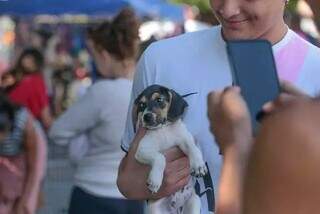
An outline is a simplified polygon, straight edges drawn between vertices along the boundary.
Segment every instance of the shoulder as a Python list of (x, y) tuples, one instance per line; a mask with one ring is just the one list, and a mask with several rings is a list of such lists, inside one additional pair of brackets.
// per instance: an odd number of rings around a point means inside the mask
[(96, 82), (91, 86), (90, 86), (89, 90), (96, 91), (100, 90), (101, 89), (111, 89), (116, 88), (131, 87), (132, 85), (132, 80), (126, 79), (102, 79), (104, 80), (99, 80)]
[[(320, 67), (320, 48), (314, 45), (302, 38), (298, 35), (296, 34), (297, 39), (299, 39), (301, 43), (302, 44), (306, 47), (307, 47), (306, 55), (305, 56), (304, 65), (308, 70), (312, 70), (312, 72), (317, 72), (318, 74)], [(298, 51), (301, 55), (303, 52), (304, 51), (299, 51), (299, 49), (295, 51)]]
[(320, 48), (308, 42), (309, 49), (309, 53), (310, 57), (312, 57), (320, 66)]
[(44, 80), (44, 79), (41, 73), (35, 73), (33, 74), (27, 75), (26, 79), (28, 79), (34, 81), (43, 82)]
[(145, 52), (145, 55), (152, 57), (152, 56), (161, 57), (161, 53), (165, 53), (164, 56), (171, 55), (181, 52), (185, 53), (187, 49), (192, 48), (193, 51), (196, 47), (209, 45), (208, 44), (208, 42), (213, 40), (215, 36), (219, 35), (220, 31), (220, 27), (212, 27), (212, 28), (195, 32), (186, 33), (179, 36), (174, 37), (167, 39), (161, 40), (157, 42), (152, 43), (147, 49)]
[(161, 68), (173, 66), (174, 67), (180, 63), (189, 63), (203, 55), (212, 50), (213, 49), (207, 47), (211, 45), (212, 48), (221, 40), (220, 27), (216, 26), (209, 29), (188, 33), (183, 34), (179, 36), (167, 39), (161, 40), (157, 42), (152, 43), (145, 51), (140, 59), (137, 69), (138, 73), (143, 74), (145, 79), (147, 79), (147, 82), (153, 82), (154, 78), (157, 76), (156, 73), (164, 69), (159, 69)]
[(123, 79), (109, 80), (105, 79), (107, 80), (100, 80), (95, 83), (91, 86), (89, 88), (87, 93), (91, 95), (98, 96), (109, 96), (107, 95), (113, 96), (116, 94), (123, 92), (124, 93), (130, 93), (131, 91), (132, 86), (132, 82), (131, 80)]
[(290, 30), (292, 35), (292, 39), (296, 41), (300, 41), (298, 42), (305, 47), (307, 47), (308, 51), (309, 56), (310, 54), (318, 58), (319, 61), (320, 55), (320, 48), (314, 45), (306, 40), (296, 33), (294, 31)]
[(31, 74), (27, 75), (23, 78), (19, 84), (24, 85), (32, 85), (32, 88), (41, 87), (45, 85), (45, 83), (43, 77), (40, 73), (35, 73), (37, 74)]

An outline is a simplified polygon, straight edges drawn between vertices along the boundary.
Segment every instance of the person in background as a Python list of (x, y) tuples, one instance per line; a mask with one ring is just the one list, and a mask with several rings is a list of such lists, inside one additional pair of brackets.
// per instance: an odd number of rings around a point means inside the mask
[(21, 105), (25, 107), (32, 113), (33, 117), (41, 123), (46, 130), (51, 126), (52, 120), (47, 91), (46, 87), (45, 82), (42, 75), (42, 69), (44, 61), (43, 55), (38, 50), (33, 48), (29, 48), (24, 50), (21, 54), (14, 69), (12, 70), (11, 74), (13, 79), (13, 83), (7, 91), (10, 98), (14, 103)]
[(291, 16), (290, 21), (290, 25), (291, 29), (297, 33), (300, 36), (307, 41), (314, 45), (318, 46), (320, 45), (319, 40), (308, 33), (304, 32), (301, 28), (301, 16), (300, 14), (296, 12), (293, 12), (289, 15)]
[(45, 174), (46, 156), (46, 141), (38, 132), (33, 119), (26, 108), (17, 106), (10, 101), (2, 91), (0, 93), (0, 214), (35, 214), (39, 204), (41, 184)]
[(314, 18), (315, 23), (318, 29), (319, 32), (320, 30), (320, 2), (317, 0), (306, 0), (306, 1), (309, 5), (313, 12)]
[(135, 69), (136, 57), (138, 53), (139, 39), (138, 33), (139, 23), (133, 11), (124, 8), (111, 22), (104, 22), (97, 27), (88, 31), (88, 44), (101, 78), (94, 83), (80, 99), (55, 121), (49, 133), (49, 137), (57, 144), (62, 145), (67, 145), (74, 139), (86, 134), (88, 141), (87, 151), (79, 151), (84, 156), (79, 159), (75, 175), (75, 182), (71, 197), (69, 209), (69, 214), (100, 214), (104, 213), (121, 214), (137, 214), (143, 213), (143, 202), (127, 200), (119, 191), (116, 184), (119, 163), (124, 154), (120, 147), (121, 137), (124, 131), (127, 111), (129, 104), (133, 74)]

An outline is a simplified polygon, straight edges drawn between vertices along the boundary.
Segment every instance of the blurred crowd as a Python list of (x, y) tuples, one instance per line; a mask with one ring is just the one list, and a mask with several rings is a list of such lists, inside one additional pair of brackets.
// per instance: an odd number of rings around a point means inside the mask
[[(211, 24), (198, 21), (195, 14), (189, 16), (186, 23), (169, 23), (170, 28), (163, 27), (164, 23), (158, 23), (159, 29), (152, 31), (141, 41), (143, 30), (150, 26), (151, 20), (139, 20), (131, 10), (125, 9), (111, 20), (105, 21), (97, 20), (93, 23), (77, 25), (69, 24), (35, 24), (28, 20), (16, 20), (15, 39), (13, 54), (7, 68), (1, 71), (0, 118), (0, 213), (34, 214), (38, 208), (45, 205), (41, 188), (46, 172), (47, 149), (50, 143), (68, 146), (70, 160), (76, 168), (75, 177), (70, 201), (69, 214), (100, 213), (102, 209), (106, 213), (132, 214), (143, 213), (143, 202), (126, 200), (118, 190), (116, 183), (118, 165), (125, 153), (120, 149), (120, 142), (124, 129), (136, 63), (140, 55), (152, 42), (191, 31), (210, 27)], [(319, 13), (312, 14), (309, 7), (301, 3), (298, 11), (288, 11), (285, 18), (288, 26), (306, 40), (317, 46), (320, 46), (320, 40), (318, 28), (320, 23)]]

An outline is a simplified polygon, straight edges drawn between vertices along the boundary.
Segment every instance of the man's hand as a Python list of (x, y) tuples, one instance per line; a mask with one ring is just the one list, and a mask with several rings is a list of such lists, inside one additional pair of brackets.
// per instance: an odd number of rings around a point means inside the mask
[(138, 145), (140, 141), (143, 137), (145, 133), (145, 129), (139, 129), (137, 135), (133, 141), (129, 151), (126, 157), (124, 157), (120, 165), (119, 170), (117, 182), (119, 190), (121, 191), (123, 195), (130, 199), (141, 200), (162, 198), (172, 194), (180, 189), (185, 186), (188, 182), (190, 178), (190, 168), (188, 159), (181, 150), (176, 147), (167, 150), (164, 154), (166, 158), (166, 168), (165, 168), (163, 181), (160, 189), (157, 194), (152, 194), (147, 187), (147, 180), (150, 169), (148, 165), (141, 164), (135, 159), (135, 155)]
[(240, 94), (240, 87), (230, 87), (222, 91), (211, 92), (208, 96), (208, 114), (210, 122), (210, 127), (211, 131), (214, 135), (217, 142), (220, 148), (220, 152), (224, 154), (228, 147), (234, 143), (241, 142), (241, 143), (237, 145), (241, 150), (243, 146), (242, 143), (249, 144), (251, 140), (252, 132), (250, 117), (245, 101), (242, 98)]

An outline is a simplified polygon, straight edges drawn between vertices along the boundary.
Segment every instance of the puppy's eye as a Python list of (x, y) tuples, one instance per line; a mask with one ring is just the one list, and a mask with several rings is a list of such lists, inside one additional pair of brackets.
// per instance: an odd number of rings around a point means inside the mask
[(162, 97), (160, 97), (155, 100), (159, 103), (160, 103), (164, 102), (164, 98)]
[(146, 106), (146, 104), (142, 102), (140, 104), (139, 102), (139, 107), (140, 109), (144, 109)]

